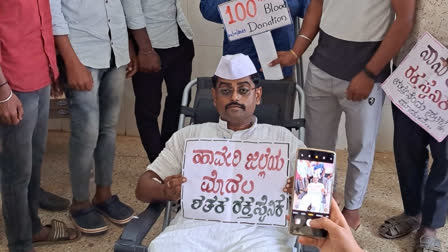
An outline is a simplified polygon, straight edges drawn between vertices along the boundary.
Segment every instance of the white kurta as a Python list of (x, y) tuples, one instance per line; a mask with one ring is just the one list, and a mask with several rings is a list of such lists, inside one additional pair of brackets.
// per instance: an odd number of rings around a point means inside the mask
[[(296, 237), (289, 235), (287, 227), (268, 227), (252, 225), (229, 223), (220, 223), (185, 219), (179, 213), (169, 226), (157, 237), (150, 244), (149, 251), (192, 251), (196, 252), (215, 251), (229, 252), (236, 251), (262, 251), (271, 252), (290, 251), (294, 244)], [(158, 157), (147, 169), (155, 172), (162, 178), (181, 173), (185, 140), (191, 138), (219, 138), (239, 140), (269, 141), (290, 142), (290, 161), (291, 175), (296, 159), (296, 151), (298, 147), (304, 147), (303, 143), (299, 140), (288, 130), (282, 127), (255, 123), (251, 128), (236, 132), (228, 129), (225, 120), (218, 123), (208, 123), (189, 126), (180, 130), (174, 134)]]
[(322, 190), (324, 189), (324, 185), (321, 183), (309, 183), (307, 189), (307, 193), (302, 199), (299, 204), (299, 210), (304, 211), (308, 211), (308, 207), (311, 205), (312, 206), (310, 210), (314, 212), (319, 212), (322, 210), (320, 209), (323, 196), (323, 194)]

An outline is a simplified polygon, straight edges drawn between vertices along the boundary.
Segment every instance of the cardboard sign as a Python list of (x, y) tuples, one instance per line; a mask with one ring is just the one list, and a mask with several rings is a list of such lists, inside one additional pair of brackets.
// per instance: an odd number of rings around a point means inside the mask
[(448, 57), (448, 50), (429, 33), (425, 33), (418, 41), (416, 45), (390, 77), (382, 84), (382, 87), (392, 102), (405, 114), (429, 133), (439, 142), (443, 141), (448, 135), (448, 66), (445, 61)]
[(286, 226), (285, 216), (288, 211), (288, 196), (283, 191), (289, 172), (289, 143), (263, 143), (217, 139), (188, 139), (186, 143), (183, 165), (183, 176), (187, 177), (187, 182), (183, 184), (181, 200), (184, 218), (203, 220), (235, 223)]
[(219, 11), (229, 39), (231, 41), (251, 36), (292, 24), (291, 16), (286, 1), (282, 0), (235, 0), (222, 3), (218, 7)]

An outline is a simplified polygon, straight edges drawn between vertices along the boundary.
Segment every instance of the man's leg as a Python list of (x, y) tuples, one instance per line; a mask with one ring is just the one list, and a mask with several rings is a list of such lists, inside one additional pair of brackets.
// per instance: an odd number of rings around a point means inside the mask
[(163, 74), (163, 66), (165, 60), (163, 50), (156, 50), (159, 54), (162, 64), (162, 71), (155, 73), (147, 73), (137, 72), (132, 79), (134, 92), (136, 100), (135, 101), (135, 113), (137, 125), (142, 143), (148, 157), (151, 162), (155, 160), (162, 149), (162, 142), (158, 122), (158, 118), (161, 109), (161, 105)]
[(310, 63), (307, 74), (307, 79), (304, 88), (306, 97), (305, 116), (306, 120), (305, 145), (312, 148), (317, 148), (330, 150), (334, 150), (336, 145), (338, 128), (342, 111), (337, 99), (332, 92), (332, 84), (334, 78)]
[(181, 106), (182, 97), (185, 86), (191, 81), (192, 63), (194, 55), (194, 48), (193, 41), (187, 39), (179, 27), (179, 34), (180, 46), (178, 47), (169, 49), (169, 53), (166, 58), (167, 62), (167, 66), (164, 72), (164, 77), (167, 87), (167, 95), (163, 115), (162, 131), (161, 135), (162, 143), (162, 147), (168, 141), (172, 134), (178, 130), (178, 125)]
[(122, 66), (118, 68), (112, 67), (107, 70), (100, 81), (99, 89), (98, 93), (99, 97), (100, 123), (99, 128), (99, 135), (94, 154), (95, 166), (95, 172), (96, 192), (92, 201), (95, 207), (99, 209), (110, 220), (117, 224), (126, 224), (132, 218), (133, 210), (128, 206), (120, 202), (117, 196), (112, 196), (111, 191), (112, 179), (115, 155), (116, 127), (118, 122), (125, 80), (126, 70), (126, 66)]
[[(437, 229), (443, 227), (445, 224), (446, 218), (446, 214), (448, 210), (448, 138), (439, 143), (435, 139), (428, 135), (430, 144), (431, 152), (433, 159), (434, 160), (425, 186), (421, 228), (419, 231), (418, 237), (428, 237), (435, 238)], [(420, 245), (422, 242), (424, 238), (420, 239)], [(439, 244), (441, 241), (434, 241), (434, 244), (438, 242)]]
[(28, 190), (29, 190), (28, 195), (33, 234), (35, 234), (40, 231), (41, 227), (40, 219), (38, 216), (38, 211), (40, 195), (40, 186), (41, 172), (40, 174), (44, 154), (46, 149), (46, 145), (48, 130), (49, 107), (50, 101), (50, 86), (38, 91), (37, 92), (39, 99), (37, 120), (33, 134), (32, 143), (32, 171), (30, 184)]
[(359, 209), (362, 205), (366, 193), (375, 152), (376, 139), (381, 119), (383, 102), (385, 96), (379, 84), (375, 84), (368, 98), (359, 102), (347, 101), (345, 91), (349, 84), (347, 81), (340, 80), (340, 85), (338, 85), (338, 91), (340, 103), (346, 115), (346, 130), (348, 149), (348, 166), (345, 184), (345, 207), (343, 213), (348, 223), (352, 228), (356, 229), (360, 225)]
[(427, 175), (428, 155), (428, 151), (427, 147), (429, 138), (425, 130), (415, 123), (397, 107), (392, 104), (392, 108), (394, 125), (394, 152), (395, 160), (400, 187), (404, 210), (404, 213), (409, 216), (417, 216), (421, 214), (422, 206), (422, 199), (425, 179)]
[(30, 251), (32, 248), (32, 234), (40, 231), (41, 227), (40, 221), (37, 215), (37, 211), (33, 194), (30, 190), (36, 187), (39, 188), (40, 179), (38, 175), (39, 171), (33, 171), (33, 169), (40, 169), (38, 165), (33, 165), (33, 134), (38, 121), (39, 109), (39, 98), (38, 91), (34, 92), (26, 93), (15, 92), (22, 103), (24, 111), (23, 120), (16, 126), (8, 126), (0, 125), (0, 167), (2, 171), (1, 191), (3, 206), (3, 214), (9, 250), (15, 252)]
[(110, 187), (112, 183), (112, 175), (114, 166), (116, 134), (116, 125), (118, 122), (122, 97), (123, 93), (126, 71), (126, 66), (122, 66), (118, 68), (112, 67), (106, 72), (100, 82), (98, 94), (99, 98), (100, 121), (99, 130), (99, 135), (94, 154), (95, 166), (95, 181), (97, 186)]
[(94, 211), (89, 201), (89, 181), (91, 170), (93, 167), (93, 156), (97, 143), (99, 132), (99, 102), (98, 93), (100, 82), (105, 70), (88, 68), (92, 75), (93, 79), (93, 85), (91, 91), (78, 91), (70, 89), (65, 92), (69, 100), (71, 119), (71, 130), (69, 160), (69, 169), (70, 169), (73, 200), (70, 211), (71, 217), (74, 224), (81, 232), (89, 234), (98, 234), (107, 231), (107, 227), (101, 215)]
[[(305, 143), (306, 147), (334, 150), (336, 146), (338, 127), (342, 110), (338, 103), (337, 97), (334, 96), (332, 92), (332, 84), (334, 78), (312, 64), (311, 62), (308, 67), (307, 78), (304, 88), (306, 97), (305, 116), (306, 120)], [(307, 246), (303, 246), (302, 251), (309, 252), (320, 251), (316, 248)], [(306, 196), (305, 194), (301, 201), (302, 203)], [(307, 208), (309, 204), (307, 205), (303, 208)]]

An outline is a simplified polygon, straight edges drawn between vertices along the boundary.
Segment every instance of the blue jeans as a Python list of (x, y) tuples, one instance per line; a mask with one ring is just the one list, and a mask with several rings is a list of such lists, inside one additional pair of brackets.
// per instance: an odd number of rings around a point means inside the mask
[(8, 241), (8, 246), (11, 252), (31, 251), (32, 247), (32, 235), (38, 233), (42, 227), (38, 213), (38, 209), (40, 181), (40, 172), (46, 145), (48, 114), (49, 116), (50, 85), (37, 91), (24, 93), (20, 92), (14, 92), (22, 103), (24, 111), (23, 120), (16, 126), (12, 126), (0, 125), (0, 150), (1, 190), (4, 222)]
[[(436, 229), (444, 226), (448, 209), (448, 137), (439, 143), (421, 127), (415, 123), (398, 108), (394, 105), (392, 105), (393, 118), (394, 122), (394, 151), (403, 204), (405, 213), (410, 216), (415, 216), (422, 213), (422, 226)], [(430, 148), (433, 161), (430, 171), (428, 171), (428, 159), (429, 161), (428, 145)]]
[(98, 69), (88, 68), (92, 75), (94, 83), (91, 91), (78, 91), (70, 89), (66, 90), (66, 94), (69, 101), (71, 120), (71, 130), (69, 160), (69, 168), (70, 168), (73, 199), (77, 201), (89, 201), (89, 181), (90, 171), (93, 166), (95, 167), (95, 181), (98, 186), (110, 186), (112, 183), (112, 177), (115, 153), (116, 130), (115, 128), (119, 118), (121, 99), (125, 82), (126, 66), (122, 66), (118, 68), (114, 67), (106, 69)]

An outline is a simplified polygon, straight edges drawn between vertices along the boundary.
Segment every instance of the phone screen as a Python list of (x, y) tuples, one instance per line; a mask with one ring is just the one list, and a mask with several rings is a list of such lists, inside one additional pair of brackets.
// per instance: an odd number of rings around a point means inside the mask
[(293, 224), (297, 221), (296, 229), (291, 229), (296, 234), (320, 236), (310, 230), (304, 233), (303, 230), (296, 230), (300, 227), (304, 228), (306, 222), (310, 219), (324, 217), (328, 217), (330, 213), (330, 208), (332, 193), (334, 185), (335, 161), (335, 153), (330, 151), (307, 149), (299, 149), (296, 167), (296, 171), (294, 175), (294, 190), (291, 209), (292, 210)]

